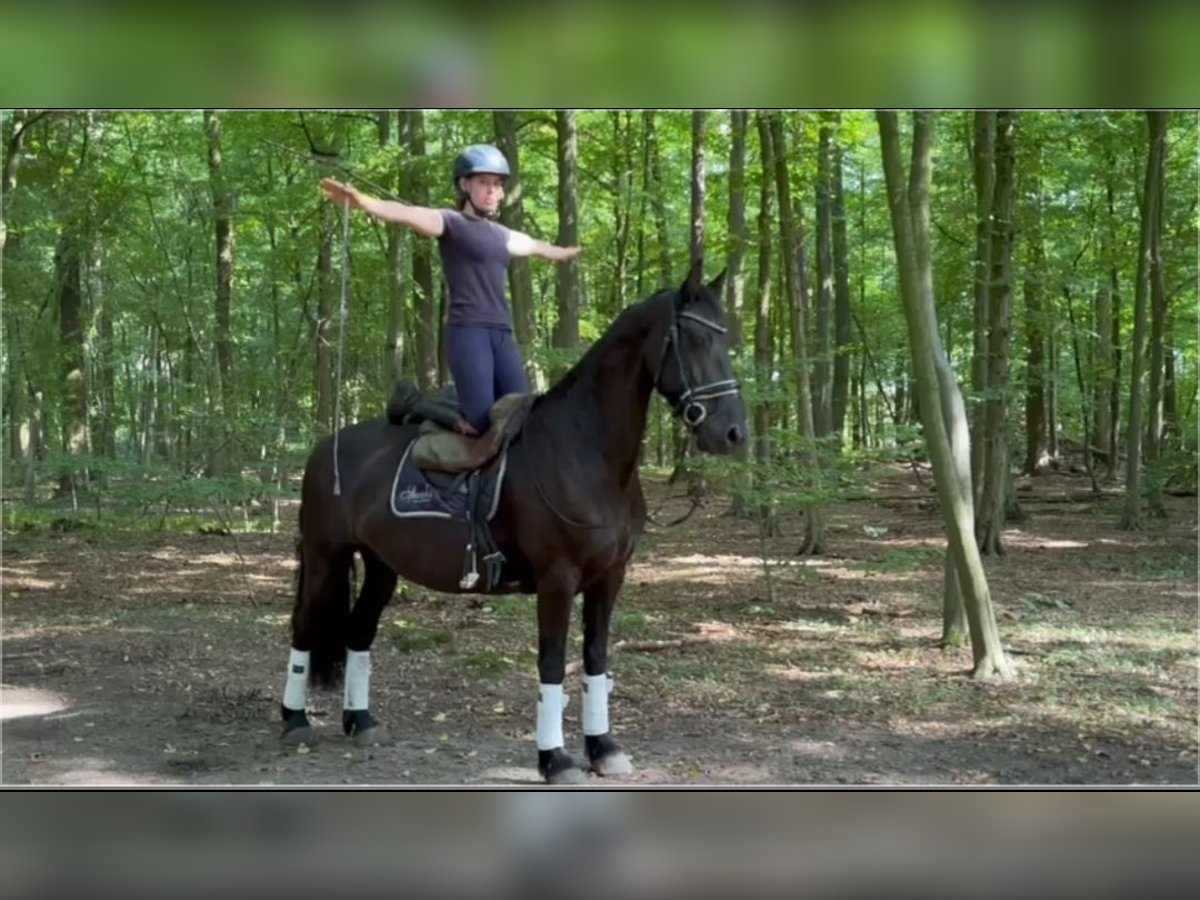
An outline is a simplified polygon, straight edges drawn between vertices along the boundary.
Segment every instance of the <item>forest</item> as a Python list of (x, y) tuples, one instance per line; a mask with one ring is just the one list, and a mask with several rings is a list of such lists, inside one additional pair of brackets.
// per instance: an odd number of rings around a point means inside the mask
[[(500, 221), (539, 240), (584, 248), (569, 264), (514, 258), (507, 278), (514, 332), (535, 392), (553, 386), (628, 305), (682, 282), (696, 259), (709, 280), (724, 270), (723, 311), (752, 435), (741, 452), (724, 459), (697, 454), (667, 403), (654, 400), (639, 467), (655, 520), (637, 550), (614, 617), (615, 724), (636, 763), (630, 784), (1196, 783), (1198, 116), (1188, 111), (593, 109), (368, 109), (131, 111), (15, 109), (2, 113), (3, 669), (6, 783), (527, 783), (537, 622), (529, 598), (448, 596), (403, 583), (383, 616), (376, 654), (376, 694), (397, 739), (387, 747), (280, 749), (276, 721), (287, 648), (300, 477), (312, 445), (341, 426), (381, 416), (397, 377), (431, 390), (450, 382), (443, 343), (448, 296), (435, 243), (328, 202), (317, 183), (331, 176), (376, 196), (437, 208), (453, 206), (451, 164), (464, 145), (494, 143), (513, 168)], [(332, 694), (316, 712), (337, 718)]]

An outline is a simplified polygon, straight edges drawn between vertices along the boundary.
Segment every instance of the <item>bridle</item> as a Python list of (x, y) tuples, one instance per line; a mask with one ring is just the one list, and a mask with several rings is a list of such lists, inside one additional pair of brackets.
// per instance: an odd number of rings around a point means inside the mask
[[(705, 403), (727, 396), (740, 394), (740, 386), (735, 379), (720, 380), (696, 387), (691, 385), (684, 362), (679, 339), (682, 318), (690, 319), (720, 334), (728, 333), (725, 327), (690, 311), (681, 311), (676, 307), (676, 313), (665, 337), (653, 385), (672, 407), (674, 413), (693, 431), (706, 420), (708, 413)], [(589, 523), (577, 521), (559, 511), (548, 498), (541, 484), (535, 468), (529, 473), (541, 500), (559, 520), (570, 526), (589, 530), (607, 528), (611, 523)], [(667, 363), (667, 352), (673, 348), (683, 390), (673, 400), (661, 384), (661, 378)], [(670, 527), (686, 521), (699, 505), (698, 499), (693, 499), (692, 509), (663, 527)], [(657, 525), (654, 517), (648, 513), (646, 518)]]
[[(679, 337), (683, 319), (692, 320), (720, 334), (728, 333), (725, 327), (691, 311), (677, 311), (664, 340), (659, 362), (653, 384), (671, 406), (674, 413), (693, 431), (707, 419), (708, 409), (704, 403), (726, 396), (740, 394), (740, 386), (735, 379), (722, 380), (695, 387), (691, 385), (680, 347)], [(673, 399), (661, 384), (661, 378), (667, 363), (667, 353), (673, 348), (679, 376), (683, 391)]]

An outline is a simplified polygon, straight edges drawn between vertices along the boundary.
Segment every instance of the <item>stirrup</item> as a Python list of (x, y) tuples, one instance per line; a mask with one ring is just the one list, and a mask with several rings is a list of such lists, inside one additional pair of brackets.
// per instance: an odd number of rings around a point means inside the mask
[(473, 541), (469, 541), (466, 548), (466, 555), (464, 561), (464, 573), (459, 582), (460, 589), (469, 590), (475, 587), (479, 580), (479, 574), (477, 570)]

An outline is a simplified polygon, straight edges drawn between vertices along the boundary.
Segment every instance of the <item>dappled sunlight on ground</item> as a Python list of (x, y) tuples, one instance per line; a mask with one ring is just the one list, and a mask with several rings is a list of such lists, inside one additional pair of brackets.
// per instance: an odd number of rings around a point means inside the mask
[[(650, 535), (631, 567), (613, 619), (611, 722), (638, 769), (612, 784), (841, 784), (1195, 783), (1197, 691), (1195, 500), (1172, 499), (1171, 520), (1127, 538), (1094, 504), (1037, 503), (1037, 495), (1021, 497), (1031, 518), (1004, 532), (1009, 554), (984, 560), (1003, 643), (1019, 668), (1017, 680), (1000, 686), (973, 681), (971, 648), (939, 649), (945, 544), (939, 515), (909, 471), (898, 466), (887, 492), (923, 499), (848, 502), (835, 507), (828, 523), (828, 555), (807, 559), (794, 555), (804, 529), (796, 514), (782, 516), (783, 534), (761, 541), (754, 523), (722, 514), (715, 502), (680, 528)], [(4, 781), (64, 784), (537, 784), (533, 746), (536, 687), (536, 602), (528, 597), (467, 598), (402, 587), (385, 614), (373, 651), (372, 708), (393, 732), (394, 743), (362, 751), (340, 731), (341, 688), (312, 692), (310, 711), (322, 743), (303, 752), (279, 747), (278, 722), (294, 588), (293, 535), (5, 534), (4, 684), (64, 699), (64, 708), (21, 706), (5, 724)], [(580, 754), (580, 614), (573, 611), (564, 733), (571, 753)], [(662, 486), (649, 484), (651, 506)]]
[(36, 688), (22, 688), (0, 685), (0, 721), (8, 721), (29, 716), (43, 716), (60, 712), (68, 708), (68, 701), (58, 694)]

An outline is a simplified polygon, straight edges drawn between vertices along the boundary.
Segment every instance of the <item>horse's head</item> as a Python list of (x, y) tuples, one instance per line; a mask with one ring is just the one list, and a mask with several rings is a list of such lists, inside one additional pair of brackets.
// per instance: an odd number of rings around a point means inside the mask
[(728, 333), (724, 323), (720, 300), (724, 271), (707, 285), (702, 278), (702, 262), (696, 260), (686, 281), (674, 295), (670, 322), (664, 323), (661, 350), (649, 361), (653, 367), (655, 387), (696, 437), (697, 447), (705, 453), (729, 454), (747, 439), (746, 413), (738, 384), (733, 376)]

